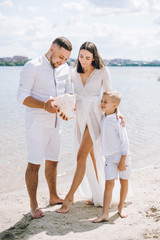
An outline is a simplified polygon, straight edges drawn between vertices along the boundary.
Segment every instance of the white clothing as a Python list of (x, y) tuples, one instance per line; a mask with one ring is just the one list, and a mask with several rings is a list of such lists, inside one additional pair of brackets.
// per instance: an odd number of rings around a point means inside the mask
[[(51, 96), (55, 97), (65, 93), (72, 93), (72, 85), (70, 80), (69, 69), (67, 64), (62, 65), (57, 68), (53, 68), (48, 60), (45, 55), (44, 55), (30, 61), (26, 63), (20, 74), (20, 81), (17, 96), (18, 101), (22, 104), (27, 97), (31, 96), (38, 100), (43, 101), (48, 101)], [(41, 137), (45, 137), (41, 135), (42, 130), (45, 131), (44, 128), (48, 128), (50, 131), (54, 132), (55, 126), (57, 129), (59, 135), (61, 131), (61, 124), (62, 120), (59, 116), (57, 124), (57, 118), (55, 113), (50, 113), (42, 109), (36, 108), (26, 107), (26, 124), (27, 140), (33, 142), (28, 144), (28, 152), (34, 151), (32, 146), (38, 144), (37, 142), (33, 143), (34, 138), (36, 142), (38, 137), (37, 132), (38, 127)], [(60, 135), (57, 139), (57, 144), (60, 144)], [(37, 155), (36, 146), (34, 149), (35, 152), (31, 154)], [(32, 158), (29, 157), (32, 155), (28, 154), (28, 161), (31, 161)], [(55, 152), (56, 160), (57, 162), (59, 157)], [(40, 161), (41, 163), (42, 159), (36, 160), (36, 156), (34, 161)], [(55, 137), (58, 135), (55, 133)], [(48, 144), (49, 146), (49, 139)]]
[(61, 134), (61, 130), (60, 125), (59, 127), (60, 121), (57, 122), (57, 127), (55, 128), (51, 128), (45, 127), (39, 122), (41, 121), (36, 122), (32, 120), (28, 120), (26, 124), (27, 145), (28, 155), (28, 162), (32, 163), (33, 164), (41, 164), (44, 160), (48, 160), (57, 162), (59, 160), (60, 148)]
[(75, 122), (74, 126), (75, 128), (74, 132), (75, 136), (75, 144), (76, 154), (78, 150), (87, 124), (89, 132), (93, 142), (93, 148), (96, 161), (99, 183), (96, 178), (95, 172), (92, 161), (90, 155), (88, 156), (86, 164), (86, 171), (85, 176), (80, 187), (81, 191), (85, 197), (92, 200), (95, 206), (103, 206), (104, 180), (104, 160), (101, 156), (100, 137), (100, 122), (102, 114), (100, 108), (101, 94), (103, 88), (103, 91), (111, 90), (110, 78), (109, 71), (107, 67), (103, 67), (102, 69), (95, 69), (91, 74), (87, 80), (85, 86), (83, 85), (80, 74), (74, 68), (71, 72), (71, 80), (74, 85), (74, 91), (76, 95), (76, 99), (77, 109), (75, 112), (75, 116), (74, 120)]
[(119, 177), (120, 178), (126, 180), (130, 179), (131, 173), (131, 166), (130, 159), (129, 155), (127, 155), (126, 160), (126, 170), (124, 171), (119, 171), (118, 168), (117, 168), (121, 158), (121, 152), (117, 153), (116, 153), (111, 156), (106, 157), (105, 160), (105, 179), (107, 180), (118, 179), (118, 175)]
[[(72, 85), (70, 81), (69, 68), (67, 64), (62, 65), (57, 68), (53, 68), (48, 60), (45, 55), (44, 55), (30, 61), (26, 63), (20, 75), (20, 80), (17, 97), (18, 100), (22, 105), (26, 97), (31, 96), (41, 101), (45, 101), (45, 102), (49, 100), (51, 96), (55, 97), (65, 93), (72, 93)], [(56, 114), (50, 113), (42, 109), (26, 107), (26, 117), (37, 118), (41, 117), (41, 123), (43, 118), (44, 125), (50, 127), (54, 127), (54, 123)]]
[(126, 128), (124, 127), (120, 124), (120, 120), (118, 120), (115, 113), (113, 114), (105, 116), (106, 115), (104, 115), (101, 121), (101, 133), (102, 155), (106, 157), (112, 155), (116, 153), (121, 152), (121, 155), (127, 155), (128, 153), (129, 144)]

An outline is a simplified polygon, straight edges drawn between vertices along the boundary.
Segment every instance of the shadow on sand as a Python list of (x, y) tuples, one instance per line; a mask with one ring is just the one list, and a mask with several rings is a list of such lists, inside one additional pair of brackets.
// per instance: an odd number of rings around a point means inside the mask
[[(48, 206), (43, 209), (46, 209), (44, 217), (39, 219), (33, 219), (28, 212), (20, 221), (19, 221), (13, 226), (6, 230), (0, 233), (0, 240), (12, 240), (16, 239), (23, 240), (25, 237), (25, 240), (30, 238), (42, 232), (50, 236), (62, 236), (67, 234), (70, 232), (76, 233), (81, 232), (90, 231), (94, 229), (98, 228), (104, 224), (114, 224), (115, 220), (120, 217), (117, 212), (112, 216), (108, 222), (105, 222), (96, 224), (91, 222), (91, 220), (101, 214), (102, 210), (102, 207), (87, 206), (85, 207), (84, 201), (80, 201), (75, 203), (71, 206), (70, 211), (66, 214), (60, 214), (55, 212), (55, 209), (59, 208), (59, 206)], [(110, 209), (110, 213), (116, 211), (117, 207), (118, 206), (114, 206)]]

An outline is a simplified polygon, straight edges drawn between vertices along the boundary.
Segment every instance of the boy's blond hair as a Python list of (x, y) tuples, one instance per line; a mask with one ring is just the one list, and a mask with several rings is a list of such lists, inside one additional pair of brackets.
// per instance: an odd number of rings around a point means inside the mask
[(122, 97), (117, 91), (105, 91), (104, 93), (103, 91), (103, 96), (109, 96), (111, 98), (112, 102), (117, 104), (117, 106), (120, 104)]

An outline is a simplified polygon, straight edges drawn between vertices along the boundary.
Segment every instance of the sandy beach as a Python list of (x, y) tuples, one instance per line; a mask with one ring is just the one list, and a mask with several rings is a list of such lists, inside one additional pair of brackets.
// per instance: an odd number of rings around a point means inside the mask
[[(117, 205), (112, 205), (110, 212), (110, 218), (109, 222), (96, 224), (91, 222), (91, 220), (101, 213), (102, 209), (103, 208), (85, 205), (85, 201), (81, 198), (79, 193), (77, 192), (75, 196), (75, 201), (68, 214), (59, 214), (54, 211), (60, 206), (48, 206), (48, 193), (47, 184), (41, 175), (38, 191), (38, 197), (39, 205), (45, 213), (44, 217), (40, 219), (31, 219), (29, 212), (29, 201), (26, 189), (24, 185), (23, 171), (21, 177), (21, 187), (17, 185), (17, 189), (14, 189), (13, 179), (11, 174), (7, 174), (7, 185), (2, 177), (0, 185), (3, 186), (3, 191), (0, 195), (0, 239), (11, 239), (28, 240), (26, 239), (37, 240), (43, 239), (46, 240), (55, 239), (78, 240), (83, 239), (85, 240), (90, 239), (95, 240), (99, 239), (124, 240), (160, 239), (160, 177), (159, 179), (160, 166), (156, 167), (150, 167), (133, 171), (131, 181), (132, 188), (134, 193), (131, 199), (127, 199), (125, 206), (129, 215), (127, 219), (121, 219), (117, 212)], [(61, 197), (64, 197), (69, 188), (73, 174), (74, 173), (58, 177), (58, 191)]]

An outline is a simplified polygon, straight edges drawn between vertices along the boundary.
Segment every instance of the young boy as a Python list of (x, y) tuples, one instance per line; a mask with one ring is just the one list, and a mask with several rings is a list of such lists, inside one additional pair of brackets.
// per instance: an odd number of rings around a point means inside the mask
[(105, 180), (106, 178), (105, 186), (103, 206), (103, 211), (101, 215), (97, 218), (92, 221), (95, 223), (109, 220), (109, 208), (112, 198), (112, 193), (114, 186), (114, 181), (119, 177), (121, 187), (120, 194), (120, 201), (118, 207), (118, 212), (121, 217), (124, 218), (128, 216), (123, 208), (125, 200), (127, 195), (128, 189), (128, 179), (130, 178), (131, 170), (131, 165), (130, 160), (128, 154), (128, 148), (129, 144), (127, 135), (125, 127), (120, 124), (120, 120), (118, 120), (115, 112), (121, 100), (121, 95), (117, 92), (104, 92), (101, 102), (101, 110), (105, 113), (101, 121), (101, 129), (102, 149), (102, 153), (105, 157)]

